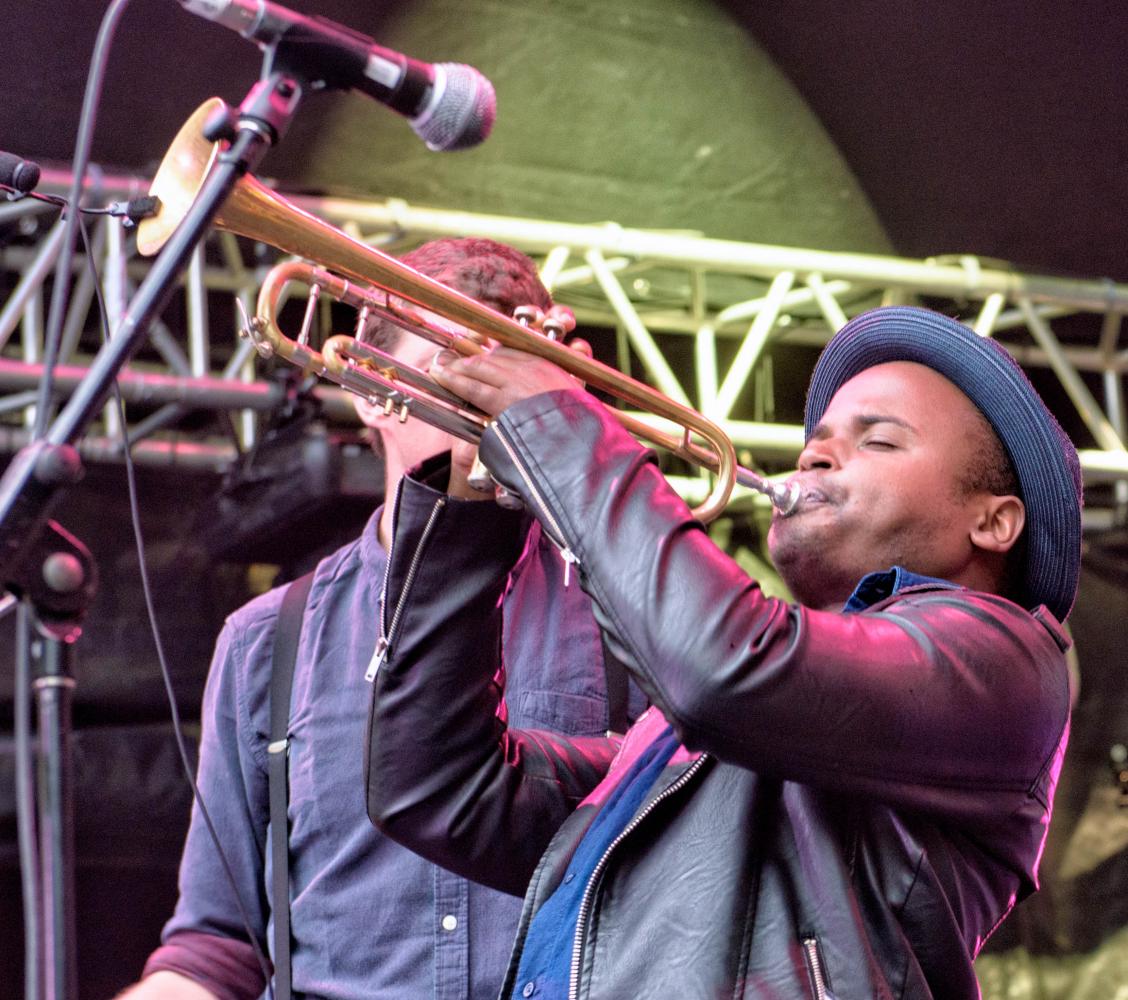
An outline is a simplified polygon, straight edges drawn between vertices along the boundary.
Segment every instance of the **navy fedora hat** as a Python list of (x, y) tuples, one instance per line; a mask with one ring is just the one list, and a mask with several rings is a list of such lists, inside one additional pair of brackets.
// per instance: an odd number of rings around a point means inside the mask
[(805, 434), (809, 438), (839, 387), (864, 370), (888, 362), (910, 360), (934, 369), (958, 387), (982, 412), (1002, 442), (1016, 473), (1027, 514), (1023, 595), (1031, 608), (1044, 603), (1060, 621), (1068, 616), (1076, 595), (1080, 568), (1082, 485), (1077, 452), (1016, 361), (1000, 344), (939, 313), (916, 307), (895, 306), (875, 309), (853, 318), (834, 335), (820, 356), (813, 373), (806, 404)]

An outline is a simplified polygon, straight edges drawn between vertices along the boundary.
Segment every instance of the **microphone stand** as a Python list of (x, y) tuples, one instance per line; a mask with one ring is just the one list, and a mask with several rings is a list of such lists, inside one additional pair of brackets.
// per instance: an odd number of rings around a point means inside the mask
[[(72, 771), (70, 751), (73, 647), (80, 631), (78, 623), (93, 592), (95, 570), (86, 548), (47, 519), (66, 488), (81, 479), (82, 466), (74, 445), (105, 402), (118, 372), (142, 345), (151, 324), (167, 304), (192, 253), (241, 177), (252, 171), (293, 121), (309, 76), (288, 71), (273, 48), (267, 51), (262, 76), (236, 110), (225, 107), (204, 133), (210, 139), (227, 141), (191, 206), (137, 290), (111, 340), (98, 353), (86, 375), (43, 438), (24, 447), (14, 457), (0, 481), (0, 588), (30, 603), (40, 636), (39, 675), (34, 685), (39, 709), (38, 801), (41, 848), (39, 879), (44, 946), (51, 950), (39, 960), (46, 1000), (77, 997), (73, 891), (74, 877)], [(62, 593), (71, 614), (61, 617), (54, 608)]]
[[(21, 672), (35, 663), (35, 680), (31, 683), (37, 708), (36, 825), (32, 831), (30, 818), (20, 813), (21, 835), (33, 839), (38, 831), (38, 851), (31, 847), (34, 877), (30, 882), (38, 887), (38, 899), (25, 902), (25, 913), (36, 920), (35, 939), (39, 945), (36, 965), (24, 973), (29, 989), (42, 985), (45, 997), (73, 996), (77, 979), (74, 947), (69, 946), (75, 936), (72, 726), (73, 670), (75, 648), (83, 620), (96, 590), (97, 570), (89, 550), (52, 520), (38, 536), (34, 547), (27, 552), (25, 566), (14, 574), (27, 584), (24, 601), (37, 636), (32, 642), (24, 629), (18, 640), (26, 645), (19, 659)], [(17, 681), (17, 693), (26, 682), (26, 675)], [(23, 771), (27, 762), (20, 757), (16, 765)], [(27, 738), (27, 732), (17, 732), (17, 739)]]

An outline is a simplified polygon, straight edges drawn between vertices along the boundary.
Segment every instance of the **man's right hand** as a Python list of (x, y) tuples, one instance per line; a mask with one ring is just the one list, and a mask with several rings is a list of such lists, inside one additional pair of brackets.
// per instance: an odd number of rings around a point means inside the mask
[(217, 1000), (214, 994), (193, 980), (174, 972), (161, 970), (153, 973), (118, 995), (114, 1000)]
[[(523, 373), (527, 365), (538, 366), (542, 374), (551, 380), (539, 386), (538, 392), (554, 387), (574, 387), (583, 383), (546, 361), (512, 350), (495, 347), (483, 354), (470, 356), (475, 359), (501, 358), (503, 362), (496, 375), (487, 371), (486, 376), (492, 379), (501, 394), (517, 391), (504, 380), (505, 373)], [(453, 496), (474, 500), (492, 499), (495, 494), (476, 490), (469, 485), (468, 477), (477, 455), (477, 446), (455, 438), (452, 449), (452, 465), (448, 492)], [(447, 363), (467, 361), (451, 351), (436, 353), (429, 371), (433, 375), (439, 370), (437, 380), (443, 385), (450, 374), (446, 369)], [(574, 338), (567, 346), (581, 356), (590, 359), (594, 356), (590, 344), (581, 338)], [(461, 382), (464, 386), (473, 384), (473, 379), (462, 378)], [(558, 375), (566, 381), (554, 381)], [(497, 410), (487, 410), (493, 414)]]

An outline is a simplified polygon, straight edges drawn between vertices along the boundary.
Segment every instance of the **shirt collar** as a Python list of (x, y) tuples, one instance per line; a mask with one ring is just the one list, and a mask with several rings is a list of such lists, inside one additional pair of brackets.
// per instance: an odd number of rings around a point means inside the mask
[(386, 553), (379, 539), (378, 529), (384, 506), (382, 502), (368, 520), (361, 534), (359, 542), (362, 561), (370, 569), (376, 569), (382, 571), (386, 558)]
[(940, 589), (960, 589), (958, 585), (943, 579), (916, 574), (896, 565), (885, 571), (873, 572), (862, 578), (843, 607), (843, 613), (853, 613), (862, 611), (910, 587), (925, 586)]

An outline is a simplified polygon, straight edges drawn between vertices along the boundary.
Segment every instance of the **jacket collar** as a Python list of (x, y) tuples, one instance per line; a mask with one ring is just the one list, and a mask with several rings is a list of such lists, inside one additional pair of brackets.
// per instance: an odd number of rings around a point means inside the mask
[(947, 589), (951, 590), (962, 589), (958, 585), (943, 579), (916, 574), (896, 565), (887, 570), (871, 573), (862, 578), (843, 607), (843, 613), (854, 613), (863, 611), (909, 588)]

